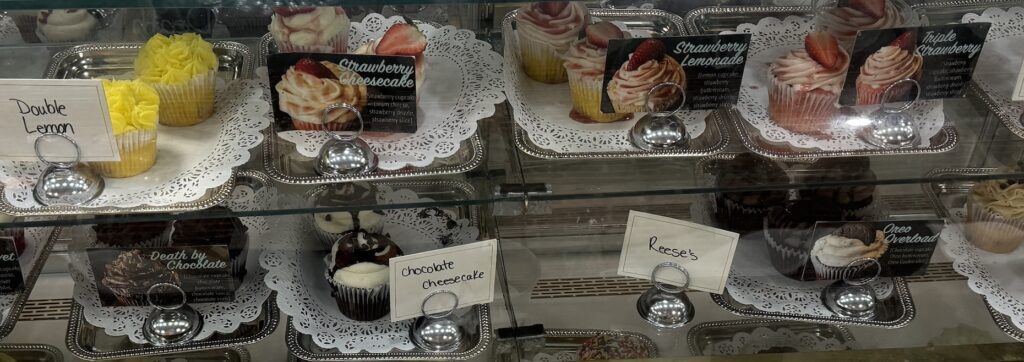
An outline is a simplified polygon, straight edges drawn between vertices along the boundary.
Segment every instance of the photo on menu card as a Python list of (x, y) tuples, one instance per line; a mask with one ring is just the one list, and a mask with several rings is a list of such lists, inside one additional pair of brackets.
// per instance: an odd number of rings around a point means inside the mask
[[(171, 284), (180, 288), (190, 303), (230, 302), (234, 300), (235, 292), (239, 286), (242, 274), (233, 272), (227, 245), (211, 245), (205, 246), (143, 248), (108, 247), (91, 247), (86, 250), (100, 301), (102, 306), (150, 306), (150, 288), (158, 284)], [(153, 290), (154, 298), (181, 298), (173, 289)]]
[[(729, 34), (725, 35), (620, 39), (609, 39), (602, 92), (601, 111), (605, 113), (626, 113), (654, 111), (670, 111), (680, 107), (681, 102), (684, 109), (715, 109), (732, 105), (736, 103), (748, 53), (750, 34)], [(653, 93), (647, 98), (648, 94), (653, 88)]]
[(899, 277), (925, 274), (944, 224), (941, 219), (914, 220), (855, 222), (817, 222), (809, 240), (809, 259), (805, 266), (804, 279), (831, 280), (839, 280), (858, 272), (858, 266), (866, 264), (855, 263), (853, 268), (846, 267), (861, 258), (876, 258), (881, 266), (880, 277)]
[[(363, 130), (368, 132), (415, 133), (417, 129), (417, 103), (415, 58), (403, 56), (385, 56), (346, 54), (281, 53), (268, 56), (268, 69), (274, 118), (280, 131), (296, 130), (317, 131), (324, 129), (331, 131), (354, 131), (359, 129), (359, 115), (363, 122)], [(334, 108), (325, 119), (323, 113), (326, 107), (337, 103), (343, 103), (352, 106), (358, 113), (346, 108)]]
[[(902, 102), (913, 101), (916, 96), (920, 100), (964, 97), (970, 82), (989, 28), (988, 22), (932, 26), (859, 31), (850, 57), (850, 64), (839, 103), (845, 106), (877, 105), (884, 102)], [(916, 88), (908, 79), (918, 82), (920, 89)]]

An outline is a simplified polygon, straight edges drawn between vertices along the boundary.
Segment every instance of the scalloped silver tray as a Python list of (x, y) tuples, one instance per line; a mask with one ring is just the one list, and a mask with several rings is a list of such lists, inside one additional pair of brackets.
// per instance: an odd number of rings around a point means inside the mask
[[(690, 147), (682, 150), (662, 151), (646, 151), (638, 149), (632, 151), (612, 152), (575, 152), (565, 153), (546, 149), (536, 145), (530, 140), (528, 132), (512, 120), (515, 125), (513, 135), (516, 146), (523, 152), (531, 156), (548, 159), (596, 159), (619, 158), (668, 157), (699, 157), (718, 153), (725, 149), (730, 143), (729, 133), (721, 127), (722, 120), (712, 111), (705, 120), (706, 126), (704, 132), (696, 138), (690, 140)], [(659, 35), (686, 35), (687, 31), (682, 19), (677, 15), (661, 10), (633, 9), (588, 9), (591, 15), (609, 21), (621, 21), (629, 28), (639, 29)], [(505, 16), (504, 23), (508, 24), (514, 21), (517, 11), (512, 11)], [(509, 112), (511, 118), (515, 118), (513, 112)], [(502, 39), (507, 44), (508, 40)]]
[[(659, 352), (657, 347), (653, 340), (649, 337), (640, 333), (627, 331), (590, 329), (545, 329), (544, 348), (532, 352), (552, 353), (565, 352), (567, 351), (576, 352), (582, 344), (587, 340), (601, 334), (609, 334), (617, 336), (625, 336), (634, 337), (642, 340), (647, 349), (649, 355), (653, 358), (659, 357)], [(504, 354), (499, 360), (505, 362), (514, 362), (511, 354)]]
[[(785, 143), (769, 142), (760, 137), (760, 131), (748, 123), (736, 109), (717, 111), (724, 114), (720, 117), (729, 120), (736, 130), (743, 145), (752, 151), (767, 157), (786, 159), (804, 159), (808, 158), (887, 155), (929, 154), (947, 152), (955, 148), (959, 141), (957, 129), (950, 125), (943, 126), (937, 134), (928, 140), (928, 144), (919, 148), (890, 150), (877, 148), (834, 151), (798, 148)], [(688, 12), (684, 19), (687, 30), (693, 34), (716, 33), (727, 30), (733, 30), (742, 23), (755, 23), (764, 17), (784, 17), (790, 15), (805, 15), (811, 12), (811, 8), (806, 6), (790, 7), (750, 6), (721, 6), (699, 8)], [(910, 8), (921, 14), (922, 10), (912, 7)]]
[[(483, 162), (485, 152), (482, 138), (480, 134), (482, 127), (478, 127), (475, 134), (460, 144), (459, 149), (453, 156), (435, 159), (431, 164), (425, 167), (407, 167), (399, 170), (387, 171), (375, 171), (367, 174), (343, 176), (321, 176), (316, 174), (313, 168), (314, 158), (303, 156), (296, 151), (293, 144), (278, 137), (276, 131), (277, 123), (273, 122), (264, 132), (265, 138), (263, 145), (263, 166), (268, 175), (276, 181), (286, 184), (320, 184), (434, 176), (464, 173), (479, 167)], [(276, 52), (276, 46), (268, 32), (259, 41), (258, 49), (260, 57), (257, 65), (264, 66), (268, 55)]]
[[(809, 333), (823, 340), (828, 339), (833, 339), (848, 346), (856, 341), (847, 328), (840, 326), (816, 323), (787, 322), (758, 319), (745, 319), (737, 320), (706, 322), (696, 325), (687, 332), (687, 342), (691, 353), (695, 356), (702, 356), (705, 348), (709, 345), (722, 341), (732, 340), (733, 335), (738, 332), (750, 332), (757, 328), (762, 327), (773, 329), (786, 328), (798, 332)], [(798, 351), (802, 353), (811, 351)]]
[(343, 353), (333, 349), (327, 349), (317, 346), (310, 337), (299, 332), (293, 328), (291, 317), (287, 320), (286, 344), (290, 353), (301, 360), (310, 361), (362, 361), (385, 360), (467, 360), (477, 357), (489, 348), (493, 338), (491, 328), (489, 307), (485, 305), (476, 305), (478, 327), (470, 337), (470, 342), (464, 349), (454, 352), (441, 353), (425, 351), (417, 348), (409, 351), (393, 351), (385, 353)]
[(25, 305), (30, 295), (51, 252), (52, 248), (59, 236), (60, 228), (54, 228), (47, 240), (39, 246), (41, 249), (31, 269), (27, 272), (23, 271), (25, 280), (23, 289), (15, 293), (15, 299), (7, 315), (0, 324), (0, 339), (4, 338), (12, 332)]
[(4, 353), (18, 361), (60, 362), (65, 361), (60, 350), (53, 346), (41, 344), (0, 344), (0, 352)]

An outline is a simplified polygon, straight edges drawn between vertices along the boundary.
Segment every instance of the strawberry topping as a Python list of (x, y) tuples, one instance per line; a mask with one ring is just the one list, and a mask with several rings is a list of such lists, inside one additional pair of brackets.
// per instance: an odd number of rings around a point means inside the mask
[(281, 16), (288, 17), (299, 14), (309, 13), (315, 11), (316, 7), (304, 6), (294, 6), (292, 7), (277, 7), (272, 10), (276, 13)]
[(322, 79), (336, 79), (337, 77), (324, 65), (310, 58), (303, 58), (296, 63), (294, 67), (296, 71), (306, 73)]
[(910, 52), (914, 51), (916, 40), (916, 34), (912, 31), (906, 31), (890, 43), (891, 46), (895, 46), (901, 48)]
[(606, 21), (601, 21), (586, 27), (587, 42), (592, 45), (599, 48), (607, 48), (610, 39), (620, 39), (625, 37), (624, 33), (618, 27), (611, 23)]
[(849, 5), (850, 7), (876, 19), (881, 19), (885, 14), (886, 0), (850, 0)]
[(831, 70), (841, 65), (841, 50), (835, 37), (828, 33), (817, 31), (809, 33), (805, 38), (805, 49), (810, 57), (825, 68)]
[(568, 6), (570, 2), (562, 1), (549, 1), (537, 3), (539, 8), (545, 14), (553, 16), (558, 14)]
[(379, 55), (398, 55), (413, 56), (421, 54), (425, 49), (427, 45), (427, 40), (424, 34), (413, 24), (399, 23), (390, 27), (380, 40), (376, 48), (375, 53)]
[(646, 39), (635, 49), (627, 65), (626, 70), (633, 71), (637, 69), (645, 63), (651, 60), (661, 60), (665, 54), (667, 50), (664, 44), (660, 41), (656, 39)]

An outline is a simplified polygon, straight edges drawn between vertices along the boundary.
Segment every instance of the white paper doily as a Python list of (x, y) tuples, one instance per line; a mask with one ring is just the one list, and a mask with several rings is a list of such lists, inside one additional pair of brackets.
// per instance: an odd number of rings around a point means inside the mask
[[(397, 170), (407, 166), (422, 167), (430, 165), (434, 159), (452, 156), (458, 151), (462, 142), (470, 138), (477, 130), (477, 121), (495, 114), (495, 104), (505, 101), (501, 71), (502, 59), (486, 41), (478, 40), (474, 32), (449, 26), (438, 28), (428, 24), (418, 24), (419, 28), (428, 38), (425, 53), (425, 79), (419, 88), (418, 113), (418, 128), (416, 133), (367, 133), (362, 136), (379, 158), (379, 168), (383, 170)], [(405, 22), (401, 17), (384, 18), (381, 14), (371, 14), (358, 23), (352, 23), (349, 38), (349, 48), (354, 48), (372, 39), (380, 38), (392, 24)], [(286, 131), (277, 133), (283, 139), (295, 144), (298, 152), (306, 157), (315, 157), (329, 137), (321, 132), (299, 131)]]
[(578, 360), (578, 352), (572, 351), (560, 351), (550, 354), (541, 352), (534, 355), (532, 360), (522, 360), (528, 362), (574, 362)]
[[(722, 33), (751, 33), (751, 42), (748, 60), (740, 93), (736, 108), (747, 122), (760, 132), (761, 137), (770, 142), (786, 143), (801, 148), (813, 148), (829, 151), (847, 151), (879, 148), (860, 139), (856, 133), (857, 129), (852, 127), (833, 127), (825, 133), (831, 138), (817, 138), (813, 136), (794, 133), (778, 126), (768, 116), (769, 65), (776, 59), (793, 49), (800, 49), (804, 47), (804, 38), (814, 27), (813, 20), (795, 16), (790, 16), (783, 20), (775, 18), (763, 18), (756, 24), (743, 24), (738, 27), (736, 32), (727, 31)], [(915, 103), (907, 113), (913, 117), (917, 124), (920, 139), (925, 142), (938, 133), (945, 123), (942, 100), (923, 100)], [(854, 107), (863, 114), (876, 110), (877, 106)]]
[[(953, 261), (953, 266), (956, 271), (968, 278), (968, 286), (975, 292), (985, 297), (987, 302), (998, 312), (1008, 316), (1018, 329), (1024, 329), (1024, 283), (1021, 283), (1021, 275), (1024, 275), (1024, 248), (1018, 248), (1013, 252), (1005, 254), (992, 253), (976, 248), (965, 236), (960, 226), (947, 226), (941, 233), (941, 248)], [(961, 225), (966, 220), (964, 207), (948, 210), (955, 220), (951, 223)]]
[[(19, 259), (19, 263), (23, 279), (27, 277), (32, 268), (39, 259), (40, 254), (44, 250), (39, 245), (45, 245), (53, 230), (52, 226), (42, 228), (25, 228), (25, 249)], [(5, 321), (16, 299), (17, 293), (0, 295), (0, 321)], [(32, 293), (28, 290), (21, 293)]]
[[(241, 221), (248, 229), (248, 236), (246, 268), (247, 272), (231, 303), (209, 303), (191, 304), (203, 317), (203, 327), (194, 340), (203, 340), (216, 333), (230, 333), (238, 329), (241, 323), (251, 322), (261, 315), (263, 304), (271, 293), (263, 281), (267, 271), (260, 267), (259, 256), (264, 245), (271, 242), (270, 226), (267, 217), (241, 217)], [(70, 272), (75, 282), (74, 298), (83, 308), (83, 315), (88, 323), (101, 328), (110, 336), (128, 336), (133, 343), (148, 344), (142, 333), (142, 326), (147, 315), (152, 311), (153, 307), (101, 307), (93, 272), (84, 249), (96, 239), (91, 227), (83, 226), (73, 231), (82, 236), (69, 246), (71, 261)], [(276, 194), (274, 188), (262, 188), (258, 192), (245, 185), (241, 185), (233, 190), (232, 195), (224, 204), (233, 210), (256, 211), (267, 207)]]
[[(631, 152), (639, 151), (629, 140), (628, 133), (637, 120), (646, 113), (634, 113), (632, 120), (607, 123), (582, 124), (569, 117), (572, 102), (568, 83), (550, 84), (534, 81), (522, 72), (517, 33), (512, 28), (513, 18), (508, 18), (503, 23), (505, 66), (505, 91), (514, 113), (514, 118), (518, 126), (525, 130), (531, 142), (539, 147), (561, 153), (602, 152)], [(699, 137), (706, 129), (705, 119), (711, 110), (679, 112), (690, 138)], [(628, 34), (630, 34), (622, 24), (616, 24)]]
[[(298, 332), (309, 335), (318, 346), (337, 350), (343, 353), (384, 353), (393, 350), (410, 350), (414, 347), (408, 336), (412, 320), (393, 323), (386, 316), (376, 321), (364, 322), (351, 320), (340, 313), (324, 275), (326, 268), (323, 258), (327, 252), (304, 220), (305, 215), (295, 215), (281, 221), (272, 232), (288, 236), (271, 238), (261, 259), (261, 264), (269, 271), (265, 283), (277, 292), (277, 302), (282, 312), (292, 317), (293, 325)], [(384, 209), (386, 218), (383, 232), (399, 245), (406, 255), (476, 241), (479, 230), (466, 219), (455, 219), (455, 225), (449, 225), (445, 218), (431, 215), (422, 208)], [(384, 204), (431, 201), (407, 189), (393, 191), (386, 186), (380, 186), (377, 195), (378, 202)], [(462, 308), (459, 313), (472, 313), (473, 308)], [(442, 245), (441, 239), (451, 240), (450, 245)]]
[[(202, 123), (188, 127), (172, 127), (158, 126), (157, 146), (158, 152), (156, 164), (142, 175), (126, 178), (105, 178), (106, 188), (96, 199), (81, 206), (87, 208), (114, 207), (130, 208), (144, 205), (161, 206), (198, 200), (210, 189), (221, 185), (228, 181), (232, 174), (232, 169), (247, 162), (250, 156), (250, 149), (260, 144), (263, 140), (262, 129), (270, 125), (269, 106), (263, 87), (257, 80), (237, 80), (218, 87), (214, 114)], [(32, 197), (32, 189), (45, 165), (39, 162), (0, 161), (0, 177), (5, 185), (4, 198), (16, 208), (42, 208)]]
[[(1011, 100), (1024, 52), (1024, 8), (1016, 7), (1007, 10), (992, 8), (986, 9), (981, 15), (975, 14), (967, 14), (962, 18), (962, 23), (987, 22), (991, 23), (984, 46), (979, 56), (978, 62), (975, 68), (973, 79), (995, 104), (995, 110), (1002, 119), (1017, 120), (1024, 111), (1024, 103)], [(1017, 129), (1019, 135), (1022, 128), (1018, 121), (1016, 127), (1008, 126)]]
[(786, 328), (773, 329), (765, 327), (759, 327), (750, 332), (737, 332), (731, 340), (717, 342), (707, 346), (703, 351), (703, 355), (743, 355), (754, 354), (775, 347), (788, 347), (800, 352), (827, 351), (836, 351), (850, 349), (849, 345), (833, 338), (823, 338), (815, 334), (806, 332), (796, 332)]

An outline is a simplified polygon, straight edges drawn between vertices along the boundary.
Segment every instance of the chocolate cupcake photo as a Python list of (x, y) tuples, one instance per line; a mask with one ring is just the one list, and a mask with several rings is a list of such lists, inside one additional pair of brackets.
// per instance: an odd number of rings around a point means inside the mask
[(101, 284), (110, 291), (119, 304), (125, 306), (148, 306), (147, 296), (150, 286), (161, 283), (168, 283), (181, 286), (181, 282), (178, 274), (168, 268), (160, 261), (152, 260), (144, 256), (140, 250), (123, 251), (112, 261), (105, 265), (105, 270)]

